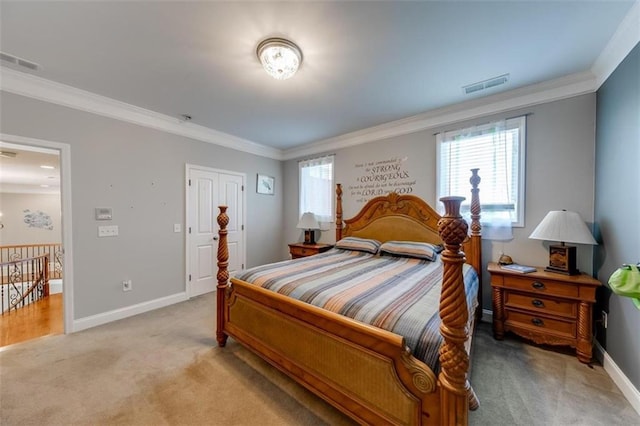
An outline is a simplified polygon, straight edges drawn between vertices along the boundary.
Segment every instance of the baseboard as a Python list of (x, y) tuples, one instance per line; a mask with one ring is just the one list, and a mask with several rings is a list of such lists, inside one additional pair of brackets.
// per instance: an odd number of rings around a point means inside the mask
[(492, 310), (484, 309), (482, 309), (482, 314), (481, 321), (483, 322), (492, 323), (493, 318), (493, 314)]
[(72, 333), (101, 325), (150, 311), (188, 300), (186, 291), (176, 294), (130, 306), (83, 318), (73, 321), (73, 326)]
[(640, 391), (636, 388), (599, 343), (596, 340), (594, 348), (596, 357), (602, 360), (603, 368), (608, 374), (638, 414), (640, 415)]
[(49, 294), (55, 294), (62, 293), (63, 291), (63, 284), (61, 279), (57, 279), (53, 280), (50, 280), (49, 283), (50, 285)]

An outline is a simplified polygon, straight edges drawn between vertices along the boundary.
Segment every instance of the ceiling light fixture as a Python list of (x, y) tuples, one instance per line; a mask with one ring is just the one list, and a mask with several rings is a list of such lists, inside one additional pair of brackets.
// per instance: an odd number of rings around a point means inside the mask
[(259, 43), (257, 47), (256, 53), (266, 72), (274, 78), (280, 80), (284, 80), (290, 78), (295, 74), (302, 62), (303, 57), (302, 52), (296, 44), (288, 40), (281, 38), (268, 38)]

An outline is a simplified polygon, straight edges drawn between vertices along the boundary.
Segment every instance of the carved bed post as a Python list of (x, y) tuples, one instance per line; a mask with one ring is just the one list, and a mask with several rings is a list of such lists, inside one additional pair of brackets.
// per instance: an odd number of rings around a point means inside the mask
[(342, 208), (342, 191), (341, 184), (337, 184), (336, 191), (336, 242), (342, 239), (342, 217), (343, 213)]
[(469, 331), (467, 326), (468, 312), (464, 287), (462, 269), (465, 258), (460, 249), (467, 236), (468, 226), (460, 214), (460, 205), (465, 197), (444, 197), (439, 200), (443, 202), (446, 211), (438, 223), (438, 229), (445, 246), (442, 256), (444, 270), (440, 301), (440, 314), (441, 320), (440, 331), (443, 337), (443, 342), (440, 349), (440, 363), (441, 369), (438, 380), (441, 386), (441, 425), (468, 425), (468, 417), (470, 385), (467, 380), (467, 375), (469, 368), (469, 358), (465, 348), (465, 343), (468, 338)]
[(470, 239), (471, 253), (473, 253), (472, 259), (466, 259), (474, 268), (478, 272), (479, 286), (477, 299), (478, 303), (478, 307), (476, 311), (476, 317), (478, 322), (482, 316), (482, 268), (481, 227), (480, 221), (481, 215), (481, 207), (479, 197), (479, 186), (481, 179), (478, 174), (478, 168), (471, 169), (472, 174), (470, 182), (472, 186), (471, 193), (471, 230)]
[(227, 234), (228, 232), (226, 228), (229, 222), (229, 218), (226, 212), (228, 206), (219, 206), (220, 213), (217, 217), (217, 222), (219, 226), (219, 238), (217, 256), (217, 264), (218, 268), (217, 277), (217, 319), (216, 336), (219, 347), (224, 347), (228, 336), (224, 333), (225, 311), (226, 307), (225, 300), (226, 291), (228, 287), (228, 280), (229, 276), (228, 269), (228, 261), (229, 257), (227, 241)]

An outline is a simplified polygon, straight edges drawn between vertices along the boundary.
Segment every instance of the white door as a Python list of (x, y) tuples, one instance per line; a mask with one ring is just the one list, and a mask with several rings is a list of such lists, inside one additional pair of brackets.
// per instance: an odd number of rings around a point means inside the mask
[[(231, 276), (239, 270), (244, 268), (244, 253), (243, 246), (244, 237), (243, 233), (244, 229), (243, 222), (243, 177), (237, 175), (219, 174), (219, 205), (226, 205), (229, 218), (229, 223), (227, 227), (228, 235), (227, 235), (229, 254), (229, 264), (228, 269)], [(216, 221), (216, 233), (218, 229)]]
[(217, 216), (219, 212), (218, 205), (227, 205), (229, 218), (228, 233), (229, 257), (229, 272), (232, 273), (243, 267), (244, 257), (243, 194), (244, 176), (203, 169), (190, 168), (188, 172), (189, 179), (188, 220), (188, 291), (189, 297), (194, 297), (215, 290), (216, 285), (218, 237)]

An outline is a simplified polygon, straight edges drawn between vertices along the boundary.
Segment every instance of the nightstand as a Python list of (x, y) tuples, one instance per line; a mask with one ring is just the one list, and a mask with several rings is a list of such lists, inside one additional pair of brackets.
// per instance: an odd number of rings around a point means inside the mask
[(330, 244), (322, 244), (318, 243), (314, 244), (294, 243), (289, 244), (290, 253), (293, 259), (309, 256), (324, 252), (332, 248), (334, 246)]
[(585, 274), (573, 275), (564, 275), (545, 271), (540, 267), (534, 272), (524, 274), (502, 269), (497, 263), (489, 263), (488, 270), (491, 276), (493, 307), (493, 331), (495, 339), (502, 340), (506, 331), (510, 331), (539, 344), (566, 345), (576, 348), (578, 359), (584, 363), (590, 363), (592, 356), (592, 307), (595, 300), (596, 289), (601, 285), (599, 281)]

